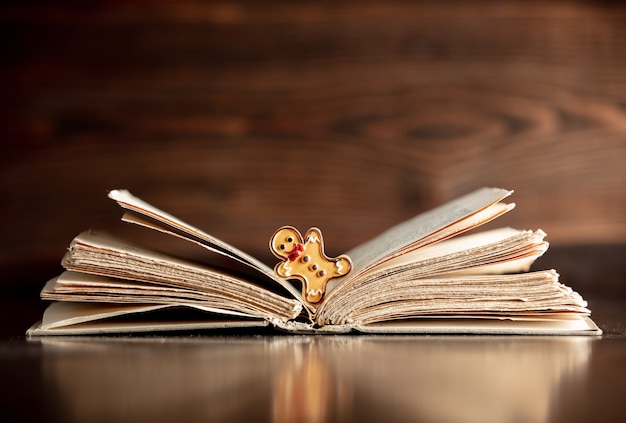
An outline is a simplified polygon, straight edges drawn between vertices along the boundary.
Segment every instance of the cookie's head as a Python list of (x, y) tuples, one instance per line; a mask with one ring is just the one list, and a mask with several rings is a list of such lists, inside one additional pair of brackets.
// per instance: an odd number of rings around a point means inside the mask
[(295, 228), (291, 226), (283, 226), (276, 231), (270, 240), (270, 249), (275, 256), (282, 259), (289, 259), (295, 254), (302, 251), (303, 238), (299, 231)]

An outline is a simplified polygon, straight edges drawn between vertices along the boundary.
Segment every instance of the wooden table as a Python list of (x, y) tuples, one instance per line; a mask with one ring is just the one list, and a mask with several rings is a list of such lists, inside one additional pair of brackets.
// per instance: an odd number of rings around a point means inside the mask
[[(368, 336), (293, 336), (259, 332), (169, 337), (4, 339), (0, 344), (0, 365), (3, 376), (2, 413), (22, 421), (148, 422), (265, 421), (279, 422), (364, 421), (536, 422), (619, 421), (623, 416), (623, 399), (626, 394), (626, 334), (606, 335), (601, 338), (577, 337)], [(622, 302), (619, 322), (623, 325), (626, 319)], [(599, 319), (599, 325), (616, 323)]]
[(225, 336), (124, 338), (51, 338), (1, 343), (4, 383), (8, 374), (13, 387), (2, 399), (4, 411), (36, 421), (134, 422), (267, 421), (275, 422), (370, 421), (530, 422), (617, 421), (623, 417), (623, 399), (626, 392), (626, 336), (610, 336), (600, 339), (581, 337), (529, 337), (299, 336), (233, 334)]

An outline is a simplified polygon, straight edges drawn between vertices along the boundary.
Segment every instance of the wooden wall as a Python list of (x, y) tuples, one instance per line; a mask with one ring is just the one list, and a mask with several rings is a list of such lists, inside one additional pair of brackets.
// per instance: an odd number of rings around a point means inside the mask
[(117, 208), (105, 196), (110, 188), (129, 188), (137, 195), (250, 252), (268, 259), (267, 240), (276, 227), (289, 223), (303, 228), (319, 225), (325, 233), (330, 254), (341, 252), (395, 223), (480, 186), (491, 185), (514, 189), (517, 208), (501, 223), (526, 228), (544, 228), (554, 246), (622, 243), (626, 242), (626, 7), (618, 2), (529, 1), (387, 2), (256, 2), (27, 2), (11, 1), (0, 4), (1, 57), (0, 68), (0, 214), (2, 225), (0, 265), (14, 275), (20, 267), (59, 261), (72, 236), (89, 227), (126, 231)]

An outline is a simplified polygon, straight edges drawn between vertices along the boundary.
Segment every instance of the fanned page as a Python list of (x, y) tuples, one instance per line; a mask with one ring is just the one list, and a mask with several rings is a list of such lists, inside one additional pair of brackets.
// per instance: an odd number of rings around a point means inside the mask
[(481, 188), (471, 193), (431, 210), (418, 215), (389, 229), (378, 236), (352, 249), (347, 253), (352, 259), (354, 269), (350, 276), (330, 281), (327, 287), (327, 300), (331, 297), (330, 293), (340, 286), (346, 287), (360, 280), (363, 274), (376, 267), (394, 258), (429, 245), (454, 237), (488, 222), (513, 209), (515, 204), (508, 204), (499, 202), (514, 192), (498, 188)]
[[(173, 234), (196, 242), (208, 249), (212, 251), (229, 257), (242, 262), (273, 278), (273, 270), (255, 258), (240, 250), (188, 224), (168, 213), (153, 206), (133, 195), (128, 190), (113, 190), (109, 192), (109, 197), (117, 202), (123, 208), (147, 218), (154, 222), (144, 221), (132, 215), (125, 215), (123, 220), (156, 229), (167, 231)], [(154, 221), (159, 222), (156, 225)]]
[[(254, 327), (264, 327), (269, 324), (268, 320), (248, 317), (224, 316), (220, 313), (207, 320), (207, 315), (211, 314), (212, 308), (196, 305), (162, 304), (115, 304), (55, 302), (46, 309), (41, 323), (30, 328), (27, 334), (32, 335), (94, 335), (173, 331), (239, 328)], [(199, 313), (181, 320), (180, 308), (194, 309)]]
[(512, 191), (496, 188), (483, 188), (426, 212), (393, 227), (367, 242), (354, 248), (347, 253), (352, 259), (354, 266), (354, 277), (382, 262), (416, 248), (454, 236), (483, 224), (505, 213), (513, 208), (515, 204), (498, 204), (499, 201), (512, 194)]
[(76, 236), (62, 261), (63, 266), (69, 271), (58, 277), (53, 289), (43, 289), (42, 299), (120, 303), (169, 303), (173, 302), (202, 305), (229, 313), (238, 313), (263, 318), (275, 317), (285, 321), (295, 318), (302, 309), (301, 303), (295, 299), (286, 298), (259, 285), (220, 271), (135, 246), (106, 234), (88, 231)]
[(252, 256), (198, 229), (134, 196), (128, 190), (113, 190), (109, 192), (109, 197), (114, 200), (123, 208), (130, 211), (123, 216), (124, 221), (142, 226), (178, 237), (196, 244), (213, 252), (220, 254), (243, 264), (281, 285), (289, 291), (291, 295), (305, 306), (309, 306), (302, 300), (300, 291), (290, 283), (281, 280), (276, 277), (272, 269)]
[(558, 275), (554, 270), (527, 272), (534, 261), (547, 250), (548, 245), (543, 239), (546, 234), (542, 231), (522, 231), (509, 228), (495, 230), (459, 237), (428, 246), (397, 257), (362, 274), (356, 282), (338, 287), (318, 310), (316, 321), (320, 327), (349, 325), (362, 332), (459, 333), (564, 333), (597, 334), (602, 333), (589, 318), (590, 312), (581, 296), (570, 288), (560, 283)]
[[(348, 253), (354, 263), (354, 269), (350, 277), (331, 280), (327, 287), (327, 295), (339, 285), (358, 278), (363, 272), (396, 256), (426, 245), (455, 236), (489, 221), (505, 213), (513, 208), (515, 204), (504, 204), (498, 202), (512, 193), (512, 191), (496, 188), (482, 188), (439, 207), (419, 215), (392, 228), (370, 241), (355, 248)], [(276, 278), (272, 269), (250, 255), (188, 224), (134, 196), (126, 190), (114, 190), (109, 193), (109, 197), (116, 201), (120, 206), (130, 212), (124, 215), (123, 220), (185, 239), (217, 253), (238, 261), (260, 272), (283, 286), (308, 309), (314, 312), (316, 308), (302, 300), (300, 291), (292, 284)]]

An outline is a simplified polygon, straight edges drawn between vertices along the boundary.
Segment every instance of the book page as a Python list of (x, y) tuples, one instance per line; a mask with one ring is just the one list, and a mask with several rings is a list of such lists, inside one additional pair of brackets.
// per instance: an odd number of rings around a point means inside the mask
[[(58, 302), (54, 302), (45, 311), (41, 323), (32, 327), (26, 334), (30, 336), (47, 335), (71, 335), (148, 332), (209, 329), (239, 328), (248, 327), (263, 327), (268, 325), (267, 320), (251, 318), (238, 318), (218, 317), (212, 314), (210, 308), (205, 308), (201, 306), (153, 304), (136, 305)], [(177, 319), (173, 320), (150, 320), (149, 316), (153, 313), (183, 307), (197, 311), (197, 318), (183, 321)]]
[(123, 208), (129, 212), (125, 213), (122, 220), (126, 222), (135, 224), (177, 237), (196, 244), (215, 253), (222, 255), (245, 265), (287, 289), (292, 296), (300, 302), (303, 306), (308, 307), (308, 305), (302, 298), (301, 292), (290, 282), (281, 280), (275, 276), (273, 269), (263, 263), (252, 256), (186, 223), (172, 215), (153, 206), (133, 195), (128, 190), (113, 190), (109, 192), (109, 197), (114, 200)]
[(364, 333), (405, 334), (453, 334), (520, 335), (601, 335), (602, 332), (591, 319), (585, 317), (578, 319), (561, 320), (557, 319), (539, 320), (509, 319), (474, 319), (470, 318), (405, 320), (358, 326), (354, 329)]
[[(445, 229), (456, 223), (460, 222), (509, 196), (513, 191), (496, 188), (482, 188), (434, 209), (426, 212), (395, 226), (369, 241), (354, 248), (347, 253), (353, 261), (355, 276), (389, 257), (393, 257), (397, 252), (402, 251), (421, 240)], [(466, 230), (477, 226), (510, 210), (513, 206), (507, 206), (504, 210), (499, 209), (487, 214), (471, 224), (466, 226)], [(460, 228), (448, 236), (461, 232)]]
[(339, 324), (367, 324), (408, 319), (443, 318), (457, 318), (464, 317), (493, 319), (552, 320), (557, 318), (561, 320), (579, 319), (590, 315), (586, 303), (579, 294), (559, 282), (556, 271), (536, 271), (536, 272), (502, 275), (475, 275), (469, 276), (445, 275), (420, 279), (407, 279), (403, 278), (391, 279), (384, 284), (349, 296), (335, 309), (322, 309), (317, 316), (319, 326)]
[(298, 300), (284, 296), (285, 292), (278, 286), (267, 287), (203, 265), (176, 258), (132, 245), (109, 235), (89, 230), (76, 237), (72, 242), (68, 251), (62, 260), (62, 264), (66, 269), (85, 274), (95, 275), (143, 283), (144, 289), (139, 290), (136, 285), (118, 283), (89, 276), (78, 277), (76, 273), (65, 273), (59, 278), (53, 292), (43, 291), (41, 297), (58, 300), (81, 294), (80, 301), (88, 301), (90, 294), (94, 301), (107, 301), (107, 292), (112, 302), (167, 302), (180, 301), (209, 303), (220, 309), (247, 312), (262, 317), (274, 317), (286, 320), (293, 318), (301, 312), (302, 305)]
[(236, 291), (230, 290), (213, 289), (199, 290), (128, 280), (124, 280), (89, 274), (70, 271), (66, 271), (47, 283), (41, 293), (41, 299), (46, 300), (91, 303), (126, 304), (182, 304), (202, 306), (207, 310), (219, 314), (253, 317), (265, 319), (277, 319), (287, 321), (300, 315), (301, 305), (294, 300), (286, 301), (279, 297), (269, 296), (259, 292), (250, 290), (243, 286)]
[[(353, 283), (360, 280), (364, 274), (388, 262), (408, 253), (456, 236), (486, 223), (513, 209), (515, 204), (505, 204), (497, 201), (509, 195), (513, 192), (492, 188), (483, 188), (465, 197), (473, 207), (467, 208), (462, 202), (454, 201), (431, 211), (424, 213), (397, 226), (370, 241), (355, 248), (347, 253), (352, 258), (354, 271), (346, 277), (330, 281), (327, 288), (326, 302), (332, 297), (331, 293), (340, 286), (344, 288)], [(440, 216), (437, 211), (441, 212)]]
[(123, 220), (127, 222), (137, 224), (173, 234), (180, 237), (189, 239), (214, 252), (225, 255), (249, 265), (270, 277), (276, 279), (271, 268), (255, 258), (229, 244), (222, 241), (197, 228), (186, 223), (172, 215), (153, 206), (133, 195), (128, 190), (113, 190), (109, 192), (109, 197), (114, 200), (123, 208), (146, 218), (151, 219), (151, 221), (143, 220), (138, 216), (133, 214), (128, 214), (124, 215)]
[[(449, 239), (414, 250), (390, 260), (371, 270), (373, 272), (384, 272), (394, 268), (400, 268), (418, 263), (423, 263), (429, 260), (433, 260), (468, 251), (475, 251), (481, 248), (491, 246), (495, 248), (499, 246), (506, 246), (507, 241), (518, 238), (524, 239), (533, 246), (533, 251), (537, 249), (541, 253), (547, 251), (548, 245), (544, 240), (546, 234), (541, 230), (533, 231), (516, 229), (507, 227), (456, 237)], [(475, 266), (471, 262), (479, 256), (468, 255), (463, 272), (477, 273)], [(528, 270), (528, 265), (512, 267), (509, 273)], [(521, 246), (516, 246), (514, 256), (519, 256)], [(479, 270), (478, 273), (485, 274)], [(533, 260), (538, 257), (533, 256)]]
[[(424, 247), (394, 258), (361, 274), (359, 278), (350, 280), (335, 288), (324, 303), (318, 308), (316, 318), (318, 324), (342, 324), (349, 314), (360, 307), (377, 307), (377, 301), (388, 303), (391, 299), (382, 299), (386, 295), (400, 295), (392, 301), (412, 299), (411, 295), (421, 295), (421, 291), (425, 289), (423, 278), (437, 278), (445, 281), (441, 289), (446, 289), (445, 282), (462, 294), (464, 286), (454, 283), (455, 280), (469, 282), (461, 276), (478, 272), (466, 272), (470, 270), (482, 270), (489, 274), (500, 269), (510, 269), (517, 270), (522, 266), (529, 266), (533, 261), (547, 250), (548, 244), (544, 240), (545, 233), (541, 230), (533, 231), (521, 231), (509, 228), (503, 228), (454, 238)], [(492, 281), (496, 282), (505, 276), (496, 276)], [(475, 278), (486, 278), (485, 274), (478, 274)], [(503, 285), (496, 283), (496, 288)], [(339, 315), (345, 316), (338, 320)], [(427, 286), (433, 286), (431, 281)]]

